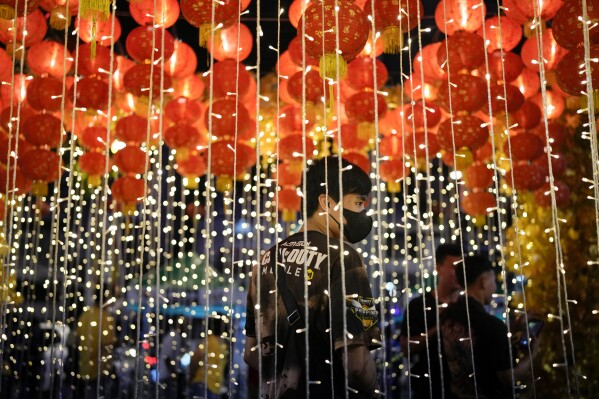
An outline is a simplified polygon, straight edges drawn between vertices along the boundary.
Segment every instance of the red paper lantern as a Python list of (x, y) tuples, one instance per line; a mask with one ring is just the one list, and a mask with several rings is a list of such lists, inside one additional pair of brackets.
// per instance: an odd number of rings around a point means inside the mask
[[(375, 117), (381, 118), (387, 110), (386, 98), (380, 94), (369, 91), (360, 91), (346, 100), (345, 109), (346, 114), (351, 122), (356, 123), (364, 122), (373, 123), (375, 122)], [(375, 94), (377, 103), (375, 105)]]
[(197, 57), (194, 50), (187, 44), (181, 41), (174, 41), (174, 51), (172, 55), (165, 64), (165, 73), (166, 73), (173, 78), (183, 78), (192, 75), (197, 70)]
[(84, 146), (88, 150), (101, 150), (107, 148), (108, 139), (107, 130), (105, 126), (89, 126), (84, 129), (83, 133), (79, 136), (79, 140), (82, 146)]
[(390, 135), (382, 138), (379, 144), (379, 152), (381, 157), (397, 158), (401, 158), (404, 151), (402, 139), (400, 135)]
[(0, 11), (3, 11), (0, 15), (2, 19), (13, 19), (16, 17), (21, 17), (27, 14), (31, 14), (39, 5), (39, 1), (35, 0), (26, 3), (18, 0), (0, 0)]
[[(474, 150), (483, 145), (489, 135), (488, 128), (480, 118), (469, 115), (455, 117), (453, 121), (447, 120), (441, 123), (436, 136), (439, 144), (442, 149), (452, 152), (460, 149), (464, 147), (468, 147)], [(454, 139), (452, 141), (452, 126), (453, 128), (453, 135)]]
[[(438, 103), (446, 110), (456, 112), (464, 111), (469, 112), (475, 112), (488, 102), (486, 82), (480, 77), (469, 75), (452, 75), (450, 84), (448, 81), (442, 82), (438, 95)], [(450, 108), (449, 91), (451, 88), (451, 110)]]
[(278, 75), (288, 77), (292, 75), (298, 71), (302, 69), (294, 63), (292, 59), (289, 51), (284, 51), (280, 56), (275, 66), (276, 72), (277, 70)]
[(12, 78), (13, 69), (12, 57), (8, 56), (4, 49), (0, 49), (0, 82), (10, 82)]
[(236, 23), (229, 27), (220, 30), (220, 40), (215, 40), (215, 44), (214, 49), (210, 41), (207, 44), (208, 51), (212, 54), (215, 60), (220, 61), (227, 59), (237, 60), (240, 62), (246, 59), (251, 54), (253, 47), (253, 36), (249, 28), (243, 23)]
[[(163, 75), (159, 66), (154, 66), (152, 75), (150, 79), (152, 65), (148, 64), (140, 64), (132, 67), (125, 73), (123, 80), (125, 90), (130, 93), (139, 96), (150, 96), (150, 91), (149, 89), (152, 85), (152, 98), (156, 98), (160, 96), (160, 90), (170, 88), (172, 84), (169, 75)], [(161, 82), (163, 83), (161, 88)]]
[[(547, 124), (547, 128), (549, 136), (550, 144), (553, 149), (560, 149), (565, 144), (568, 137), (569, 137), (569, 133), (566, 127), (560, 123), (555, 121), (551, 121)], [(543, 142), (544, 145), (546, 145), (546, 138), (547, 136), (545, 124), (540, 124), (535, 128), (530, 131), (539, 136)]]
[[(556, 68), (559, 62), (568, 52), (555, 41), (552, 33), (552, 29), (546, 29), (543, 33), (543, 39), (542, 43), (544, 64), (546, 72)], [(522, 47), (521, 54), (522, 59), (527, 68), (538, 73), (540, 69), (539, 62), (539, 49), (537, 43), (537, 38), (534, 37), (527, 40)]]
[(418, 27), (418, 16), (424, 16), (424, 8), (421, 0), (398, 0), (394, 1), (380, 1), (374, 2), (366, 1), (364, 9), (367, 15), (371, 16), (374, 20), (375, 25), (377, 29), (382, 32), (382, 38), (384, 43), (385, 53), (398, 54), (401, 50), (403, 46), (403, 33), (414, 29)]
[(517, 7), (521, 14), (528, 18), (532, 18), (538, 15), (541, 19), (546, 20), (552, 19), (560, 8), (564, 4), (564, 0), (519, 0), (513, 2), (514, 6)]
[[(584, 46), (573, 50), (563, 57), (556, 69), (556, 77), (559, 87), (565, 92), (574, 96), (578, 96), (587, 91), (587, 85), (586, 83), (587, 77), (585, 65), (585, 51)], [(599, 88), (599, 62), (590, 62), (593, 87)], [(599, 58), (599, 44), (590, 45), (590, 58), (595, 59)]]
[(298, 194), (296, 189), (292, 188), (282, 188), (277, 194), (277, 209), (283, 212), (283, 221), (288, 223), (295, 221), (297, 212), (300, 210), (302, 202), (301, 198)]
[(485, 62), (485, 47), (483, 38), (479, 34), (468, 32), (458, 32), (446, 39), (446, 44), (441, 44), (438, 49), (437, 59), (441, 67), (448, 61), (450, 70), (454, 74), (464, 70), (471, 71), (477, 68)]
[(474, 189), (483, 190), (488, 188), (492, 186), (493, 181), (494, 173), (492, 169), (488, 167), (485, 163), (479, 162), (475, 162), (465, 170), (464, 179), (465, 186), (469, 189)]
[(129, 8), (132, 18), (140, 25), (156, 25), (160, 27), (162, 24), (166, 28), (173, 26), (176, 22), (179, 16), (180, 12), (179, 2), (176, 0), (138, 0), (129, 2)]
[(512, 113), (513, 118), (517, 122), (519, 127), (523, 129), (529, 129), (533, 128), (539, 124), (541, 120), (542, 116), (541, 110), (539, 108), (533, 101), (527, 100), (523, 104), (518, 110)]
[(277, 184), (280, 186), (299, 186), (301, 183), (303, 172), (303, 164), (302, 160), (296, 161), (287, 160), (282, 162), (277, 165), (276, 174)]
[(177, 171), (181, 176), (185, 177), (189, 180), (194, 180), (197, 178), (206, 174), (207, 167), (206, 162), (205, 156), (201, 155), (196, 151), (194, 151), (189, 154), (187, 158), (183, 159), (177, 161)]
[(368, 40), (363, 49), (359, 54), (358, 57), (365, 57), (369, 58), (376, 57), (380, 56), (384, 51), (384, 43), (380, 40), (376, 40), (374, 46), (372, 43), (372, 35), (370, 35)]
[(202, 116), (205, 109), (203, 104), (197, 100), (191, 100), (185, 97), (179, 97), (171, 100), (166, 104), (165, 109), (166, 116), (175, 123), (185, 123), (192, 124), (201, 119)]
[(61, 125), (61, 120), (49, 114), (38, 114), (27, 118), (23, 125), (23, 134), (28, 143), (34, 146), (46, 146), (52, 148), (58, 147), (61, 143), (61, 139), (64, 131)]
[(19, 167), (15, 169), (11, 167), (7, 174), (7, 168), (4, 164), (0, 164), (0, 193), (6, 194), (14, 190), (14, 194), (17, 196), (25, 195), (31, 190), (32, 186), (32, 181), (25, 176)]
[[(488, 55), (488, 72), (490, 76), (490, 80), (493, 82), (497, 82), (502, 81), (511, 82), (517, 78), (521, 73), (524, 66), (521, 58), (517, 54), (510, 52), (502, 52), (497, 50)], [(486, 73), (486, 66), (481, 66), (479, 69), (483, 75)]]
[(555, 178), (563, 176), (567, 170), (568, 164), (566, 157), (564, 155), (554, 152), (553, 152), (550, 158), (547, 153), (546, 153), (541, 156), (534, 161), (534, 164), (539, 166), (542, 172), (546, 176), (550, 175), (549, 167), (549, 163), (551, 163), (551, 173)]
[(20, 114), (20, 118), (17, 118), (17, 109), (13, 107), (11, 117), (11, 109), (9, 105), (0, 112), (0, 128), (8, 134), (10, 130), (10, 126), (12, 126), (12, 131), (14, 135), (16, 132), (16, 125), (17, 119), (19, 122), (21, 132), (22, 131), (24, 122), (31, 116), (37, 114), (34, 110), (29, 107), (25, 106), (21, 108)]
[[(281, 109), (279, 116), (279, 126), (280, 132), (278, 133), (282, 136), (286, 136), (297, 133), (302, 131), (302, 113), (300, 107), (293, 105), (287, 105)], [(306, 120), (306, 130), (308, 130), (314, 125), (314, 121)]]
[[(312, 38), (305, 41), (305, 48), (307, 54), (320, 60), (320, 72), (322, 77), (330, 78), (336, 80), (338, 69), (340, 78), (344, 78), (346, 71), (346, 62), (354, 58), (362, 50), (368, 39), (370, 25), (366, 16), (362, 10), (354, 4), (349, 2), (339, 2), (335, 0), (324, 0), (310, 3), (302, 16), (305, 22), (299, 21), (299, 35), (304, 34)], [(339, 27), (335, 28), (338, 22)]]
[(287, 51), (291, 60), (296, 67), (302, 68), (304, 64), (307, 68), (308, 65), (319, 67), (319, 59), (312, 57), (302, 50), (302, 46), (300, 38), (296, 35), (290, 42), (288, 46)]
[(63, 85), (59, 80), (49, 77), (44, 78), (34, 78), (27, 87), (27, 101), (31, 107), (37, 110), (57, 111), (61, 109), (63, 89)]
[(369, 175), (371, 168), (370, 161), (367, 155), (361, 152), (355, 151), (343, 151), (342, 158), (352, 163), (357, 166)]
[(537, 94), (540, 88), (540, 79), (538, 74), (532, 71), (527, 68), (523, 68), (521, 74), (513, 81), (511, 83), (519, 88), (525, 98), (529, 98)]
[[(580, 44), (584, 42), (583, 32), (582, 11), (582, 0), (568, 0), (557, 12), (552, 22), (553, 35), (557, 43), (566, 49), (573, 50)], [(587, 7), (587, 13), (590, 24), (599, 21), (599, 4), (592, 1), (586, 1)], [(599, 33), (595, 27), (589, 30), (589, 37), (592, 43), (599, 44)]]
[(75, 21), (75, 26), (78, 30), (81, 40), (86, 43), (90, 43), (95, 40), (99, 46), (108, 47), (110, 46), (112, 42), (116, 43), (119, 41), (122, 31), (121, 25), (118, 18), (114, 18), (114, 33), (113, 35), (112, 26), (113, 22), (111, 16), (107, 21), (102, 21), (98, 19), (95, 20), (95, 36), (94, 33), (94, 25), (92, 20), (83, 18), (77, 18)]
[[(318, 104), (323, 102), (325, 94), (324, 85), (324, 80), (320, 77), (319, 73), (313, 70), (311, 70), (306, 73), (299, 71), (297, 72), (288, 79), (287, 88), (289, 95), (296, 101), (301, 104), (305, 92), (305, 101), (310, 102), (314, 104)], [(303, 83), (303, 79), (305, 79), (305, 84)]]
[(404, 154), (411, 159), (418, 159), (423, 160), (427, 157), (431, 159), (436, 156), (440, 149), (439, 141), (437, 135), (431, 134), (426, 134), (422, 132), (415, 132), (404, 137)]
[[(556, 207), (564, 207), (568, 205), (570, 196), (570, 189), (566, 183), (559, 180), (554, 181)], [(551, 189), (550, 183), (546, 183), (535, 192), (535, 200), (536, 204), (542, 207), (552, 207), (552, 201), (550, 193)]]
[(379, 173), (382, 180), (386, 182), (387, 186), (387, 190), (391, 193), (396, 193), (400, 191), (400, 182), (405, 176), (405, 171), (409, 172), (409, 170), (402, 159), (393, 159), (391, 160), (387, 160), (380, 163)]
[[(209, 0), (181, 0), (180, 5), (183, 16), (190, 24), (200, 29), (199, 40), (200, 47), (206, 47), (207, 43), (212, 35), (212, 22), (214, 22), (214, 27), (221, 25), (222, 28), (226, 28), (237, 22), (239, 13), (239, 0), (223, 0), (215, 3)], [(214, 16), (212, 14), (214, 9)]]
[[(98, 110), (107, 110), (109, 105), (108, 100), (108, 96), (109, 88), (108, 84), (101, 80), (91, 77), (84, 77), (77, 82), (76, 88), (75, 99), (73, 99), (73, 103), (80, 107)], [(74, 93), (70, 89), (69, 94)]]
[[(547, 114), (547, 119), (552, 120), (559, 118), (563, 113), (565, 109), (565, 103), (564, 98), (553, 90), (546, 90)], [(544, 109), (543, 104), (542, 93), (538, 93), (537, 95), (533, 96), (530, 100), (534, 102), (540, 109)]]
[[(132, 30), (127, 37), (126, 42), (126, 49), (131, 58), (139, 62), (147, 61), (152, 59), (157, 60), (163, 56), (162, 50), (164, 47), (164, 57), (165, 63), (169, 60), (173, 53), (175, 48), (175, 41), (173, 36), (165, 29), (163, 38), (163, 29), (154, 29), (153, 26), (139, 26)], [(152, 45), (154, 36), (155, 39), (154, 46)]]
[(62, 44), (51, 41), (42, 41), (30, 47), (26, 56), (28, 66), (34, 74), (41, 75), (49, 75), (57, 78), (62, 79), (64, 75), (68, 74), (72, 65), (72, 55)]
[(23, 74), (15, 74), (14, 79), (14, 86), (4, 84), (0, 85), (0, 90), (2, 101), (7, 107), (11, 104), (16, 105), (20, 102), (23, 103), (27, 96), (27, 88), (33, 78)]
[[(302, 133), (298, 134), (293, 134), (280, 139), (279, 146), (279, 159), (291, 161), (300, 159), (303, 157), (304, 149), (304, 143)], [(311, 159), (314, 155), (315, 146), (312, 139), (306, 136), (306, 150), (305, 148), (306, 159)]]
[(178, 79), (173, 82), (173, 87), (174, 91), (171, 93), (173, 97), (186, 97), (192, 100), (199, 100), (202, 96), (204, 92), (205, 87), (204, 80), (200, 76), (196, 75), (191, 75), (185, 78)]
[(19, 47), (23, 40), (23, 33), (27, 32), (24, 39), (24, 43), (27, 48), (42, 41), (47, 32), (47, 25), (45, 17), (39, 9), (36, 9), (26, 17), (19, 17), (15, 20), (11, 19), (0, 19), (0, 42), (7, 44), (15, 44), (13, 43), (15, 36)]
[[(353, 89), (358, 90), (370, 89), (375, 90), (381, 88), (385, 84), (388, 79), (388, 72), (386, 66), (381, 61), (374, 59), (375, 64), (373, 67), (373, 58), (359, 57), (348, 64), (348, 71), (347, 82)], [(376, 86), (375, 83), (375, 68), (376, 70)]]
[(226, 60), (215, 63), (213, 67), (213, 97), (218, 98), (239, 95), (237, 96), (242, 97), (248, 92), (251, 79), (250, 73), (246, 70), (244, 65), (233, 60)]
[(127, 58), (122, 56), (116, 56), (115, 59), (116, 64), (116, 68), (113, 73), (112, 79), (113, 83), (113, 87), (115, 91), (121, 92), (125, 90), (124, 83), (124, 77), (125, 73), (135, 65), (135, 63)]
[[(438, 56), (439, 48), (445, 43), (439, 42), (435, 42), (427, 45), (423, 47), (421, 52), (417, 53), (413, 61), (413, 75), (420, 76), (422, 71), (425, 80), (431, 81), (447, 79), (447, 74), (444, 68), (441, 68)], [(419, 84), (421, 79), (416, 79), (416, 84)]]
[(18, 162), (25, 177), (33, 181), (50, 182), (58, 180), (61, 174), (60, 169), (60, 158), (58, 154), (48, 149), (40, 148), (33, 148), (19, 155)]
[(293, 26), (293, 27), (297, 29), (300, 20), (306, 8), (309, 6), (310, 2), (303, 0), (293, 0), (289, 8), (288, 13), (290, 22)]
[[(438, 106), (431, 102), (425, 102), (419, 101), (412, 105), (405, 106), (403, 114), (404, 116), (404, 126), (410, 130), (414, 127), (416, 131), (424, 131), (425, 124), (429, 129), (435, 128), (441, 121), (442, 115), (441, 109)], [(426, 116), (426, 124), (425, 121), (425, 114)]]
[(239, 136), (245, 135), (251, 126), (250, 118), (246, 108), (242, 103), (230, 98), (223, 98), (212, 103), (211, 115), (207, 111), (204, 120), (204, 125), (209, 131), (211, 121), (211, 134), (219, 138), (232, 139), (235, 137), (235, 132)]
[[(17, 155), (25, 152), (29, 150), (32, 146), (24, 139), (22, 135), (19, 135), (17, 140), (13, 132), (13, 138), (10, 138), (8, 134), (4, 134), (0, 133), (0, 163), (8, 166), (11, 153), (13, 153)], [(14, 164), (14, 158), (13, 161)]]
[[(145, 183), (143, 179), (139, 179), (132, 176), (123, 176), (114, 181), (111, 186), (111, 192), (114, 199), (118, 202), (125, 204), (127, 212), (134, 210), (135, 203), (143, 199), (145, 195)], [(129, 208), (133, 207), (133, 209)]]
[(475, 217), (482, 217), (486, 215), (490, 212), (497, 207), (496, 200), (494, 195), (486, 191), (479, 191), (475, 192), (469, 192), (468, 195), (463, 196), (461, 202), (461, 206), (464, 212), (469, 215)]
[(106, 165), (106, 154), (102, 152), (90, 151), (92, 152), (87, 152), (78, 158), (78, 163), (80, 170), (88, 175), (88, 183), (95, 187), (100, 184), (101, 176), (108, 172), (110, 168), (110, 164)]
[(116, 124), (115, 129), (116, 138), (130, 145), (139, 145), (147, 140), (148, 119), (134, 114), (119, 119)]
[(244, 173), (246, 169), (254, 165), (256, 161), (256, 154), (254, 149), (239, 141), (236, 146), (233, 140), (219, 140), (211, 144), (211, 171), (214, 175), (225, 176), (232, 178), (236, 177)]
[[(500, 17), (494, 16), (486, 20), (484, 28), (486, 40), (488, 41), (487, 50), (490, 53), (502, 49), (506, 52), (512, 51), (519, 43), (522, 37), (522, 29), (520, 25), (505, 17)], [(482, 37), (482, 27), (478, 32)]]
[[(95, 57), (91, 58), (91, 50), (92, 44), (80, 44), (78, 50), (77, 56), (78, 64), (78, 74), (85, 76), (99, 75), (103, 77), (110, 73), (110, 67), (111, 53), (109, 48), (103, 47), (97, 47)], [(114, 59), (113, 66), (113, 73), (117, 73), (118, 69), (118, 61)]]
[(529, 164), (527, 161), (515, 163), (512, 171), (508, 171), (506, 175), (506, 183), (517, 190), (528, 190), (533, 191), (538, 189), (545, 183), (546, 175), (542, 168), (535, 164)]
[[(360, 151), (364, 149), (369, 143), (368, 139), (365, 139), (360, 136), (357, 125), (353, 124), (344, 124), (340, 126), (341, 138), (341, 145), (344, 150), (353, 150)], [(335, 139), (334, 144), (338, 143), (337, 142), (335, 137)]]
[(128, 145), (117, 152), (114, 156), (114, 163), (122, 174), (129, 175), (144, 174), (146, 171), (146, 152), (139, 147), (134, 145)]
[(522, 132), (513, 136), (507, 141), (504, 144), (503, 150), (506, 155), (511, 155), (511, 159), (517, 161), (526, 160), (531, 161), (538, 158), (543, 154), (544, 148), (543, 142), (536, 134)]
[[(506, 85), (502, 84), (498, 84), (490, 86), (491, 108), (494, 113), (507, 111), (511, 113), (517, 111), (522, 106), (525, 101), (524, 96), (516, 86), (509, 84)], [(488, 113), (488, 107), (484, 107), (483, 110)]]
[(173, 149), (187, 149), (195, 147), (199, 145), (206, 145), (207, 141), (205, 137), (202, 141), (203, 137), (197, 129), (190, 125), (182, 123), (177, 123), (169, 128), (164, 132), (163, 139), (167, 146)]
[(438, 4), (435, 10), (435, 21), (438, 28), (444, 33), (450, 36), (460, 31), (475, 32), (482, 26), (483, 20), (486, 14), (486, 5), (478, 0), (441, 0)]

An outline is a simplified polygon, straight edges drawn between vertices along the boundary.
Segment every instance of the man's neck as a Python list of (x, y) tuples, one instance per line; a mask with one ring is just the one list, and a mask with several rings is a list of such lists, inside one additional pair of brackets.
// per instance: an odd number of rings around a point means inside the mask
[(439, 302), (444, 303), (452, 303), (456, 301), (458, 299), (459, 295), (459, 290), (453, 289), (454, 288), (449, 288), (442, 284), (439, 284), (437, 288), (436, 294), (439, 301)]
[[(332, 237), (335, 237), (328, 227), (326, 223), (326, 219), (318, 217), (311, 217), (306, 220), (305, 225), (297, 231), (300, 232), (305, 231), (316, 231), (321, 233), (324, 235), (328, 235)], [(329, 225), (336, 222), (331, 218), (329, 218)]]
[(474, 290), (468, 290), (467, 294), (468, 296), (469, 297), (475, 300), (484, 306), (485, 304), (485, 302), (484, 293)]

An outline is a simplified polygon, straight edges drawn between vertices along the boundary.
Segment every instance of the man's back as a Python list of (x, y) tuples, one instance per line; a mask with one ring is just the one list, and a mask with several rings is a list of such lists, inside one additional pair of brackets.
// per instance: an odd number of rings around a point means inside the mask
[[(307, 273), (308, 282), (309, 314), (306, 322), (309, 332), (310, 381), (320, 381), (310, 384), (310, 397), (331, 397), (334, 389), (336, 396), (344, 396), (345, 379), (341, 357), (334, 351), (346, 345), (362, 345), (372, 348), (379, 347), (380, 333), (378, 322), (378, 313), (375, 307), (366, 273), (357, 252), (347, 244), (344, 248), (345, 256), (341, 268), (340, 240), (330, 238), (327, 244), (327, 237), (319, 232), (308, 231), (308, 243), (304, 244), (304, 232), (292, 235), (264, 253), (261, 263), (254, 271), (248, 296), (248, 320), (245, 333), (250, 337), (257, 337), (259, 331), (261, 342), (263, 394), (268, 398), (293, 397), (305, 397), (305, 356), (294, 356), (292, 345), (300, 346), (300, 351), (305, 349), (305, 335), (296, 333), (296, 326), (290, 326), (287, 320), (287, 311), (280, 294), (276, 297), (275, 265), (279, 265), (279, 279), (283, 272), (287, 287), (301, 310), (305, 307), (304, 284), (304, 273)], [(346, 322), (348, 334), (343, 333), (343, 308), (346, 302), (342, 288), (342, 270), (345, 270), (347, 305)], [(260, 296), (258, 301), (258, 276), (260, 280)], [(296, 334), (291, 341), (292, 334)]]

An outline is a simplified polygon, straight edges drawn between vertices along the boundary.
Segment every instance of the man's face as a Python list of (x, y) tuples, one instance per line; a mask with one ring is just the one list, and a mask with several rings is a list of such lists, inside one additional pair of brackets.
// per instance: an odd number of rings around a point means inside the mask
[(485, 304), (489, 304), (492, 300), (493, 296), (495, 293), (497, 288), (496, 277), (494, 271), (488, 271), (483, 274), (485, 293)]
[[(354, 194), (348, 194), (343, 196), (343, 208), (356, 212), (362, 212), (368, 207), (369, 199), (368, 195)], [(329, 197), (327, 200), (328, 204), (328, 213), (336, 220), (340, 223), (346, 223), (346, 221), (342, 214), (341, 205), (339, 204)], [(332, 220), (329, 220), (329, 227), (330, 230), (336, 238), (340, 237), (340, 226)]]
[(461, 264), (456, 264), (462, 257), (449, 255), (444, 258), (444, 261), (437, 266), (437, 270), (439, 277), (440, 283), (444, 285), (451, 290), (458, 290), (461, 288), (457, 280), (455, 273), (455, 267), (461, 267)]

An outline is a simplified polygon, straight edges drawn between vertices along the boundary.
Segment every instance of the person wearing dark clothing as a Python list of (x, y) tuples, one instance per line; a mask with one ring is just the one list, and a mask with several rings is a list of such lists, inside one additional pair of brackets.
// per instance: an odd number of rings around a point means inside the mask
[(410, 387), (414, 399), (442, 398), (445, 392), (445, 398), (450, 398), (448, 379), (445, 371), (442, 378), (439, 350), (439, 339), (437, 333), (437, 326), (438, 308), (442, 311), (443, 307), (437, 308), (437, 300), (440, 305), (454, 302), (459, 294), (459, 287), (455, 275), (455, 263), (461, 259), (462, 253), (460, 246), (455, 244), (442, 244), (437, 247), (435, 254), (438, 283), (436, 289), (426, 293), (411, 300), (405, 310), (401, 328), (400, 345), (404, 356), (408, 356), (412, 365), (410, 369)]
[[(457, 279), (466, 290), (466, 295), (461, 296), (456, 303), (450, 305), (440, 316), (440, 329), (444, 353), (450, 376), (451, 390), (457, 399), (464, 399), (477, 397), (481, 399), (501, 399), (513, 397), (512, 365), (507, 327), (502, 321), (486, 312), (484, 306), (490, 303), (497, 287), (495, 271), (489, 261), (481, 256), (464, 257), (463, 265), (458, 265), (456, 269)], [(531, 359), (528, 355), (513, 368), (513, 375), (516, 380), (526, 375), (531, 365)], [(533, 358), (538, 353), (538, 340), (534, 336), (531, 340)]]
[[(329, 157), (312, 162), (306, 173), (306, 187), (307, 215), (304, 226), (305, 230), (292, 235), (262, 254), (261, 264), (255, 266), (252, 273), (247, 302), (246, 340), (244, 358), (250, 366), (261, 371), (261, 398), (373, 398), (379, 395), (377, 371), (370, 351), (381, 346), (379, 316), (366, 271), (359, 254), (348, 244), (341, 241), (341, 223), (343, 223), (344, 238), (351, 243), (359, 242), (369, 234), (372, 226), (372, 219), (366, 215), (366, 206), (372, 186), (367, 174), (354, 165), (342, 159), (342, 181), (338, 182), (339, 172), (339, 158)], [(289, 302), (285, 297), (290, 294), (298, 312), (289, 312)], [(309, 367), (309, 390), (306, 386), (306, 366)], [(309, 346), (305, 346), (305, 329), (296, 325), (306, 326)], [(303, 314), (307, 299), (309, 311), (306, 318)], [(303, 294), (307, 283), (308, 295)], [(300, 322), (295, 324), (296, 316)]]

